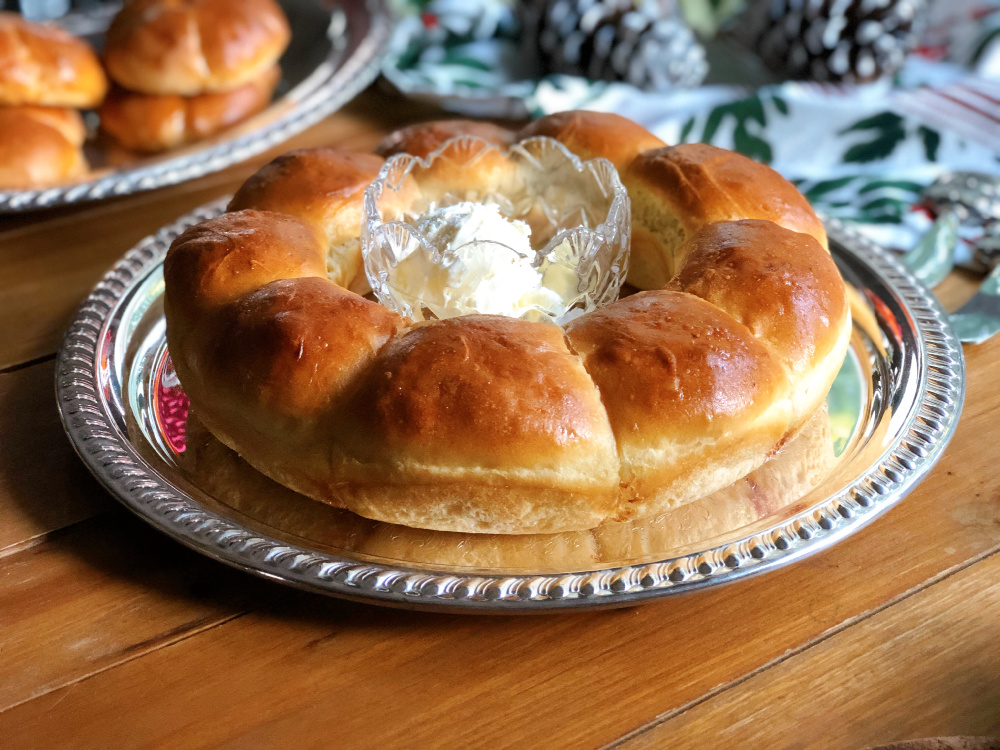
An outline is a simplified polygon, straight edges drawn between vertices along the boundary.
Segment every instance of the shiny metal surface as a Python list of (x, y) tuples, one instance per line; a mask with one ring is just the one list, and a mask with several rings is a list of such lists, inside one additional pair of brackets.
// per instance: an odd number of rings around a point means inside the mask
[[(162, 310), (162, 258), (171, 240), (185, 227), (221, 211), (224, 200), (196, 211), (144, 240), (117, 264), (83, 304), (66, 336), (57, 367), (57, 400), (68, 435), (88, 467), (122, 503), (173, 538), (218, 560), (259, 575), (318, 592), (388, 605), (492, 612), (618, 606), (728, 582), (781, 566), (827, 547), (867, 524), (901, 499), (937, 460), (956, 426), (964, 395), (962, 351), (938, 303), (889, 253), (870, 244), (836, 221), (828, 222), (832, 251), (850, 289), (855, 328), (851, 353), (828, 401), (830, 418), (825, 440), (829, 459), (811, 489), (792, 483), (798, 493), (766, 503), (737, 485), (727, 498), (694, 502), (684, 513), (626, 526), (573, 534), (496, 538), (420, 531), (371, 522), (298, 496), (257, 474), (204, 431), (190, 415), (166, 354)], [(801, 458), (793, 454), (786, 464), (796, 466)]]
[[(377, 77), (391, 29), (390, 16), (383, 0), (279, 0), (290, 21), (293, 33), (290, 45), (281, 61), (283, 75), (275, 100), (267, 110), (216, 136), (162, 154), (141, 158), (121, 152), (102, 139), (90, 139), (84, 150), (93, 170), (77, 182), (48, 188), (28, 190), (0, 190), (0, 214), (22, 212), (137, 193), (198, 178), (234, 165), (285, 141), (347, 103)], [(88, 14), (73, 14), (62, 21), (71, 31), (90, 37), (98, 48), (112, 14), (103, 6)]]

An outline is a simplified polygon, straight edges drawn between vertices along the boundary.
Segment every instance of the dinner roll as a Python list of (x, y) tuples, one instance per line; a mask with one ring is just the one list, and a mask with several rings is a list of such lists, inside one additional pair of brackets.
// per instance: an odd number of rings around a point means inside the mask
[(0, 105), (38, 105), (54, 107), (90, 108), (99, 104), (106, 94), (107, 79), (95, 53), (86, 42), (58, 28), (28, 21), (14, 12), (0, 12)]
[(280, 67), (274, 66), (250, 82), (230, 91), (185, 97), (174, 95), (137, 94), (115, 87), (99, 109), (102, 131), (108, 134), (122, 147), (133, 151), (151, 153), (167, 150), (212, 136), (267, 108), (280, 77)]
[(642, 152), (628, 166), (622, 177), (632, 203), (633, 239), (628, 282), (641, 289), (661, 288), (671, 279), (679, 267), (675, 256), (681, 243), (700, 228), (714, 222), (748, 219), (765, 219), (791, 230), (811, 235), (825, 248), (827, 244), (825, 229), (808, 202), (791, 183), (769, 167), (734, 152), (704, 144), (687, 144)]
[(796, 387), (792, 395), (792, 423), (800, 423), (820, 406), (844, 359), (850, 333), (850, 309), (844, 285), (833, 259), (812, 235), (791, 231), (768, 220), (747, 220), (709, 224), (687, 240), (677, 251), (678, 273), (669, 288), (693, 294), (732, 316), (779, 356)]
[(377, 176), (384, 161), (378, 156), (329, 148), (314, 148), (293, 151), (279, 157), (263, 167), (243, 184), (230, 202), (228, 210), (257, 209), (294, 215), (317, 228), (325, 238), (328, 275), (336, 283), (348, 288), (356, 279), (359, 284), (364, 280), (361, 255), (360, 230), (364, 190)]
[(518, 133), (517, 141), (534, 136), (545, 136), (557, 139), (582, 160), (605, 158), (612, 162), (619, 171), (623, 172), (638, 154), (647, 150), (661, 148), (667, 144), (635, 122), (616, 114), (576, 110), (552, 114), (541, 118), (529, 124)]
[(470, 532), (521, 533), (526, 527), (538, 532), (591, 528), (612, 514), (618, 497), (618, 460), (611, 430), (596, 387), (557, 326), (497, 316), (471, 315), (418, 325), (388, 342), (362, 380), (345, 427), (352, 436), (344, 465), (352, 470), (347, 487), (331, 488), (331, 494), (347, 497), (348, 507), (366, 517), (412, 526)]
[(673, 508), (726, 486), (761, 464), (789, 429), (791, 384), (777, 355), (757, 341), (752, 332), (718, 308), (690, 294), (661, 290), (629, 295), (567, 324), (567, 340), (598, 388), (618, 445), (623, 498), (613, 518), (620, 520)]
[(492, 144), (503, 147), (509, 146), (513, 141), (513, 134), (508, 130), (491, 123), (468, 120), (445, 120), (417, 124), (399, 129), (384, 138), (376, 148), (375, 153), (385, 158), (402, 153), (425, 158), (435, 151), (449, 139), (464, 135), (474, 136)]
[(272, 0), (129, 0), (108, 28), (104, 58), (110, 76), (125, 89), (146, 94), (169, 94), (187, 96), (231, 90), (248, 83), (272, 68), (285, 50), (290, 39), (289, 25), (280, 7)]
[(23, 106), (19, 107), (0, 107), (0, 189), (26, 189), (52, 186), (79, 177), (87, 171), (87, 164), (81, 149), (86, 133), (82, 118), (77, 111), (68, 109)]

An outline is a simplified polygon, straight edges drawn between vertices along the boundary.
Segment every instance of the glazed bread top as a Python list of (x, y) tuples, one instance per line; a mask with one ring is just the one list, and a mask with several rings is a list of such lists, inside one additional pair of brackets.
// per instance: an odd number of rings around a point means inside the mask
[(227, 91), (248, 83), (275, 65), (290, 41), (289, 25), (280, 7), (272, 0), (132, 0), (125, 4), (108, 29), (104, 58), (110, 76), (124, 88), (138, 93), (192, 96), (209, 92)]
[(362, 217), (362, 198), (364, 189), (376, 178), (383, 163), (382, 158), (372, 154), (350, 152), (329, 148), (317, 148), (293, 151), (278, 157), (249, 178), (235, 194), (228, 207), (231, 212), (250, 208), (278, 212), (295, 216), (312, 225), (325, 239), (328, 275), (333, 281), (346, 287), (363, 275), (359, 233)]
[(506, 147), (513, 142), (514, 136), (511, 131), (491, 123), (468, 120), (442, 120), (408, 126), (395, 131), (381, 141), (374, 152), (385, 158), (404, 153), (422, 158), (426, 158), (450, 139), (461, 136), (474, 136), (497, 146)]
[(770, 168), (734, 152), (706, 144), (695, 143), (644, 151), (628, 164), (623, 177), (630, 194), (636, 193), (640, 199), (668, 207), (671, 213), (677, 217), (687, 234), (692, 234), (703, 226), (715, 222), (745, 219), (766, 219), (786, 228), (812, 236), (826, 248), (827, 244), (825, 229), (808, 202), (789, 181)]
[[(361, 247), (328, 240), (359, 232), (363, 182), (377, 169), (379, 159), (319, 148), (281, 157), (248, 181), (230, 206), (238, 210), (192, 228), (174, 242), (165, 264), (167, 336), (178, 373), (197, 413), (212, 432), (262, 472), (305, 495), (371, 518), (421, 528), (509, 534), (590, 529), (606, 521), (655, 515), (712, 493), (757, 468), (817, 410), (843, 360), (851, 327), (845, 289), (830, 255), (815, 238), (760, 219), (705, 224), (685, 236), (648, 231), (644, 251), (675, 271), (660, 288), (614, 301), (561, 327), (481, 314), (415, 324), (345, 289), (344, 258)], [(643, 220), (668, 226), (687, 197), (671, 195), (671, 181), (653, 176), (644, 178), (663, 200), (651, 202)], [(799, 219), (800, 207), (792, 201), (787, 222)], [(722, 175), (742, 168), (715, 164)], [(450, 168), (444, 159), (439, 178), (446, 181)], [(781, 197), (787, 184), (773, 176)]]
[(37, 105), (55, 107), (88, 108), (97, 106), (104, 98), (107, 88), (107, 79), (96, 55), (86, 42), (60, 29), (28, 21), (14, 12), (0, 12), (0, 106)]
[(647, 150), (660, 148), (666, 145), (663, 141), (635, 122), (616, 114), (577, 110), (557, 113), (535, 120), (518, 133), (518, 141), (533, 136), (547, 136), (559, 140), (571, 151), (584, 160), (603, 158), (610, 160), (621, 173), (637, 155)]
[(0, 188), (27, 189), (50, 186), (70, 180), (85, 173), (87, 168), (81, 149), (86, 133), (82, 118), (76, 110), (28, 106), (0, 107)]

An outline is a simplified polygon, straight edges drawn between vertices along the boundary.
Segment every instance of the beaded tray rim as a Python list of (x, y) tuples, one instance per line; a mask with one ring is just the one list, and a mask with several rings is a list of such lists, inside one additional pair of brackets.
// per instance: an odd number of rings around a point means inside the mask
[[(81, 306), (67, 332), (56, 365), (56, 393), (61, 419), (73, 446), (90, 470), (119, 501), (157, 528), (207, 556), (256, 575), (320, 593), (392, 606), (497, 612), (625, 606), (668, 595), (724, 584), (788, 564), (832, 545), (877, 518), (900, 500), (937, 461), (955, 430), (965, 394), (964, 363), (961, 348), (939, 303), (893, 256), (838, 220), (825, 220), (830, 237), (903, 302), (902, 337), (919, 352), (923, 365), (916, 372), (915, 409), (889, 442), (887, 450), (859, 478), (802, 513), (733, 543), (665, 560), (573, 573), (463, 574), (372, 562), (326, 553), (274, 539), (208, 510), (156, 472), (128, 439), (120, 390), (101, 371), (101, 362), (122, 332), (118, 319), (124, 299), (160, 265), (171, 241), (188, 226), (223, 212), (225, 198), (195, 210), (141, 241), (109, 271)], [(889, 389), (908, 384), (887, 383)]]

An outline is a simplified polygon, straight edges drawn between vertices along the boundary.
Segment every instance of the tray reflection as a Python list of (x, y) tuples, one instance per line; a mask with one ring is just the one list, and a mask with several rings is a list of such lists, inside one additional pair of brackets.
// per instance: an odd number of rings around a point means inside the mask
[[(607, 524), (589, 531), (531, 535), (500, 535), (457, 533), (410, 528), (366, 519), (345, 510), (333, 508), (298, 494), (260, 474), (208, 432), (193, 413), (185, 419), (184, 450), (177, 454), (175, 470), (206, 505), (224, 506), (225, 515), (238, 514), (246, 524), (315, 548), (401, 564), (496, 571), (507, 570), (583, 570), (616, 566), (636, 560), (662, 558), (738, 530), (798, 503), (828, 475), (836, 459), (828, 412), (825, 406), (763, 466), (724, 490), (654, 518)], [(179, 427), (179, 413), (160, 408), (164, 426)]]

